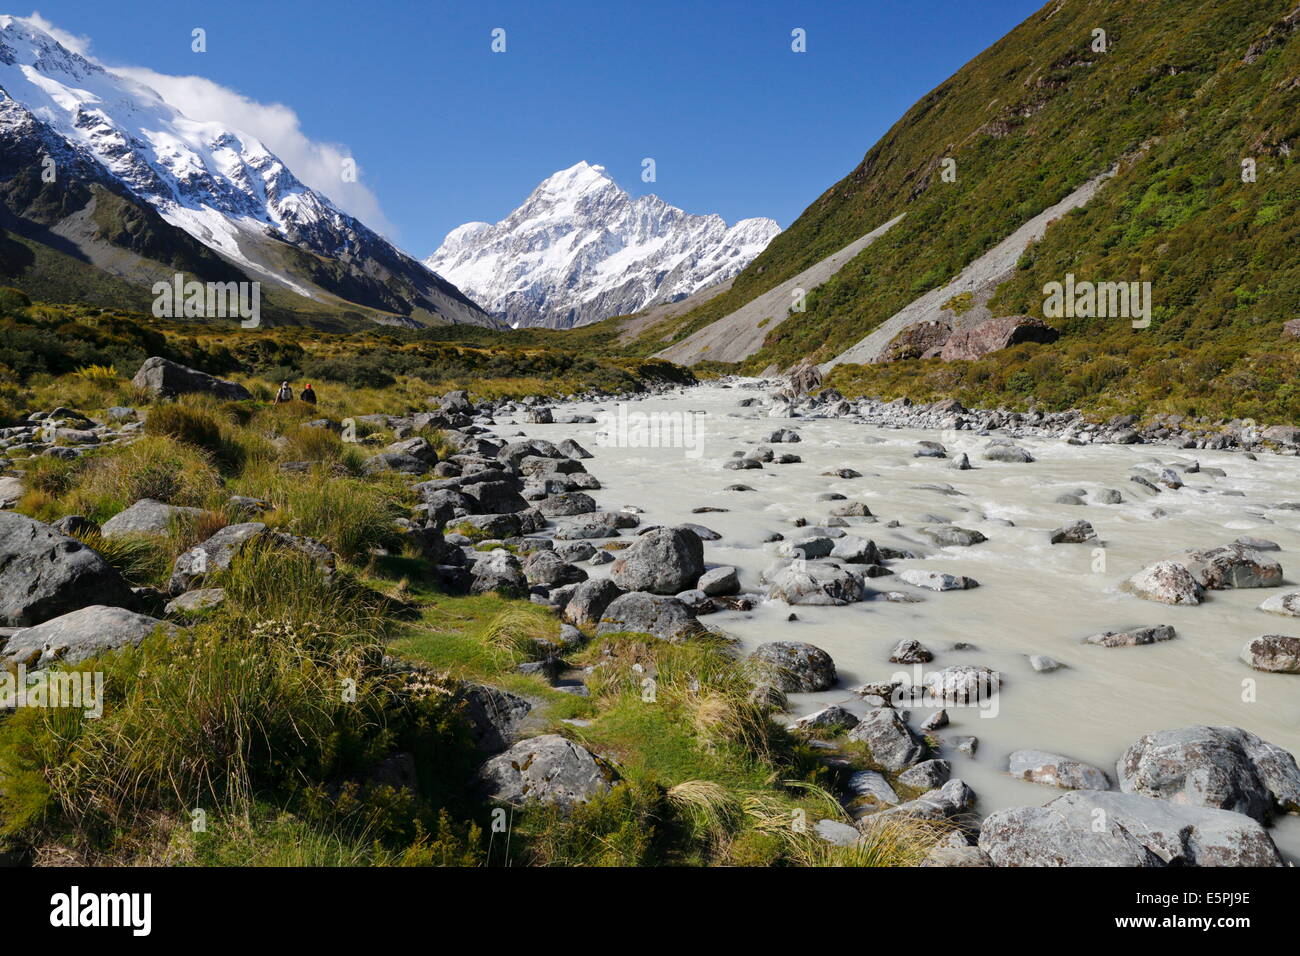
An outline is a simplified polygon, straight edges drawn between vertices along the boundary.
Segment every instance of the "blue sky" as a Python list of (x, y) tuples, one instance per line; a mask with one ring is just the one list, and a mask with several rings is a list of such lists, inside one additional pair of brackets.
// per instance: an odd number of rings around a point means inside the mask
[[(312, 141), (339, 144), (357, 158), (363, 182), (383, 210), (376, 225), (420, 258), (434, 250), (448, 231), (466, 220), (500, 220), (550, 173), (582, 160), (602, 165), (633, 194), (652, 192), (692, 213), (716, 212), (728, 221), (765, 214), (787, 227), (807, 205), (848, 171), (912, 103), (1041, 6), (1042, 0), (911, 0), (695, 2), (421, 2), (394, 0), (221, 0), (114, 0), (93, 5), (81, 0), (42, 0), (38, 12), (62, 30), (90, 39), (90, 54), (112, 66), (145, 67), (164, 74), (201, 75), (262, 104), (284, 104), (297, 114), (302, 133)], [(191, 52), (191, 29), (207, 31), (207, 53)], [(791, 52), (791, 30), (806, 30), (807, 53)], [(506, 30), (506, 53), (491, 53), (491, 30)], [(657, 182), (640, 181), (645, 156), (656, 160)]]

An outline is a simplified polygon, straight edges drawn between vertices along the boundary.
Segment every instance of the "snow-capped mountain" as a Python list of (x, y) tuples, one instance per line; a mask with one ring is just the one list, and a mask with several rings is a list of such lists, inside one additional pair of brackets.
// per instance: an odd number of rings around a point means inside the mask
[(567, 328), (677, 300), (736, 275), (781, 231), (775, 221), (765, 218), (745, 219), (730, 227), (717, 215), (691, 215), (652, 195), (632, 199), (601, 167), (580, 162), (545, 179), (513, 213), (498, 223), (471, 222), (454, 229), (425, 264), (466, 292), (487, 310), (514, 325)]
[[(256, 138), (216, 123), (190, 120), (151, 89), (66, 48), (32, 20), (0, 15), (0, 143), (27, 153), (34, 139), (41, 142), (41, 159), (55, 151), (72, 163), (57, 168), (56, 176), (75, 177), (87, 158), (105, 174), (91, 176), (102, 187), (116, 185), (154, 209), (164, 222), (199, 241), (252, 279), (261, 280), (319, 304), (377, 310), (378, 321), (453, 322), (500, 325), (455, 288), (305, 184)], [(15, 156), (6, 156), (1, 164), (20, 176), (23, 172)]]

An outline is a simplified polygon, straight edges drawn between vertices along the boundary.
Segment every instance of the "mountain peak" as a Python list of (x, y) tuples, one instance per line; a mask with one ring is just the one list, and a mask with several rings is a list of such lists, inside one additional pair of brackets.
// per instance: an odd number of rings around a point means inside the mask
[(744, 219), (730, 228), (718, 215), (692, 215), (651, 195), (633, 198), (610, 177), (604, 167), (582, 161), (545, 178), (518, 208), (497, 224), (467, 223), (451, 231), (425, 265), (458, 286), (488, 310), (513, 325), (567, 328), (677, 300), (736, 275), (781, 231), (771, 218)]

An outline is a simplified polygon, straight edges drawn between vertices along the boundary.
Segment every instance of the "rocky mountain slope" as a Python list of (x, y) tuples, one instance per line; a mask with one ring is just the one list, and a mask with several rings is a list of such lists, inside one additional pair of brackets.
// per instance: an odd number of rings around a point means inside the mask
[(727, 280), (744, 268), (779, 232), (778, 224), (767, 218), (744, 219), (729, 227), (718, 215), (691, 215), (652, 195), (632, 198), (599, 167), (582, 162), (546, 178), (510, 216), (495, 225), (481, 222), (467, 223), (452, 231), (425, 264), (455, 284), (491, 312), (514, 325), (568, 328), (678, 300)]
[(0, 16), (0, 224), (6, 232), (6, 254), (0, 261), (8, 282), (37, 290), (51, 282), (94, 297), (113, 297), (123, 284), (140, 287), (182, 270), (204, 280), (257, 279), (285, 309), (405, 324), (499, 324), (454, 287), (296, 178), (291, 170), (255, 138), (215, 123), (189, 120), (152, 90), (68, 49), (31, 20)]
[[(789, 367), (805, 359), (859, 363), (878, 358), (888, 342), (850, 351), (895, 315), (951, 324), (1008, 316), (1045, 319), (1062, 334), (1052, 345), (1025, 345), (969, 364), (917, 358), (895, 365), (840, 366), (868, 394), (935, 396), (963, 387), (979, 403), (1026, 402), (1057, 408), (1088, 406), (1134, 412), (1163, 401), (1162, 410), (1300, 421), (1300, 397), (1287, 384), (1300, 366), (1299, 346), (1283, 332), (1300, 293), (1300, 262), (1292, 253), (1300, 227), (1300, 175), (1294, 150), (1300, 134), (1300, 9), (1294, 0), (1216, 2), (1053, 0), (915, 104), (844, 179), (829, 189), (739, 275), (730, 289), (688, 312), (639, 330), (638, 350), (701, 361), (711, 356), (681, 344), (901, 214), (905, 218), (808, 294), (807, 311), (765, 325), (762, 339), (725, 358), (748, 371)], [(1144, 328), (1114, 316), (1044, 317), (1045, 286), (1069, 275), (1082, 282), (1152, 282), (1153, 316)], [(953, 292), (931, 308), (922, 298), (947, 286), (1019, 231), (1029, 239), (990, 287)], [(1033, 220), (1113, 170), (1087, 200), (1038, 229)]]

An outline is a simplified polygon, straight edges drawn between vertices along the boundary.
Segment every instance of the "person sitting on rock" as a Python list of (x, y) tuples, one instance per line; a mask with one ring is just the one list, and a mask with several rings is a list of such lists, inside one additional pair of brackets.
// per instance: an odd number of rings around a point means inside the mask
[(306, 403), (314, 405), (316, 404), (316, 395), (310, 383), (307, 383), (300, 394), (300, 400)]
[(276, 395), (274, 402), (275, 405), (291, 402), (294, 397), (291, 389), (285, 380), (281, 385), (279, 390)]

